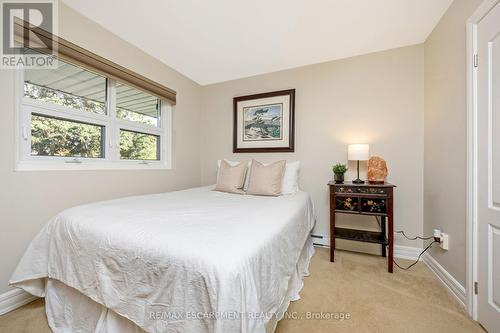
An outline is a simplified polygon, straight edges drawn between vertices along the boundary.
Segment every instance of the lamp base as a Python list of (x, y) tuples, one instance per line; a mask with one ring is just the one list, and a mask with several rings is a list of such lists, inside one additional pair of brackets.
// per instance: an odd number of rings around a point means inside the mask
[(363, 184), (366, 182), (362, 180), (358, 178), (358, 179), (353, 180), (352, 183), (355, 184)]

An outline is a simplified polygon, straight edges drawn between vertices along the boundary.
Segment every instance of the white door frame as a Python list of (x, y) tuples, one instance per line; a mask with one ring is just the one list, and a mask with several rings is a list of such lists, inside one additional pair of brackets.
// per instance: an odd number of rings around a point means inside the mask
[(477, 320), (477, 296), (474, 292), (474, 284), (477, 279), (477, 88), (477, 71), (475, 65), (477, 50), (477, 25), (500, 0), (485, 0), (468, 20), (466, 26), (467, 72), (467, 203), (466, 258), (466, 306), (468, 314), (475, 320)]

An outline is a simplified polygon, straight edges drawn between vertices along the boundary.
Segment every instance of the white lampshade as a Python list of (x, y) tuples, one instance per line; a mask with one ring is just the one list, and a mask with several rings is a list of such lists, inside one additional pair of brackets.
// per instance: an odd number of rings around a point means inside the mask
[(348, 160), (355, 160), (364, 161), (369, 159), (369, 144), (351, 144), (349, 145), (348, 146)]

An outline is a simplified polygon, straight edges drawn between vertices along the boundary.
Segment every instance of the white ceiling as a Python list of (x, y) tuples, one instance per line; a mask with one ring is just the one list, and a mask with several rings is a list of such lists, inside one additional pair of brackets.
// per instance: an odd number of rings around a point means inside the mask
[(423, 42), (445, 12), (453, 0), (149, 0), (145, 1), (121, 0), (62, 0), (68, 5), (186, 76), (203, 85), (358, 55)]

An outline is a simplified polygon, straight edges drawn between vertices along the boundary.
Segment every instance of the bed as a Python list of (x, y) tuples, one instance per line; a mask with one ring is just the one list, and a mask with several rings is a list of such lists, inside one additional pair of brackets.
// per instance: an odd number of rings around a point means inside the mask
[(37, 296), (46, 298), (46, 311), (50, 327), (55, 332), (205, 332), (228, 333), (233, 332), (272, 333), (291, 301), (297, 300), (314, 251), (310, 234), (314, 224), (314, 210), (310, 196), (304, 192), (276, 197), (266, 197), (232, 194), (213, 191), (213, 185), (180, 191), (119, 199), (80, 206), (63, 211), (49, 222), (33, 240), (11, 278), (11, 284)]

